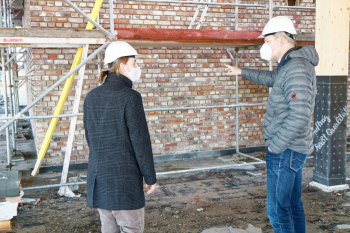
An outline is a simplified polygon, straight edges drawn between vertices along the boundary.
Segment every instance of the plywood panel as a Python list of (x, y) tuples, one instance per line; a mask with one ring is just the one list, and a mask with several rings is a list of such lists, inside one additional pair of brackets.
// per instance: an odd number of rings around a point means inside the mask
[(0, 221), (0, 230), (6, 230), (11, 229), (11, 220), (7, 220), (3, 221)]
[(350, 0), (317, 0), (316, 7), (316, 17), (315, 46), (320, 58), (319, 64), (316, 68), (317, 75), (348, 75), (348, 62), (349, 40), (349, 16)]

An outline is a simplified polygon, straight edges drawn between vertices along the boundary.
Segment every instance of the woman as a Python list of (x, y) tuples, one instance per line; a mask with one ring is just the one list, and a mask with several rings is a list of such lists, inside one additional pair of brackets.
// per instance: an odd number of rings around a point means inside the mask
[(109, 70), (101, 72), (99, 79), (100, 86), (90, 91), (87, 96), (84, 103), (84, 121), (85, 133), (89, 148), (89, 157), (87, 181), (87, 201), (88, 207), (98, 209), (100, 216), (102, 228), (102, 232), (143, 232), (144, 226), (144, 212), (145, 200), (143, 188), (143, 177), (147, 187), (152, 186), (147, 193), (152, 193), (156, 187), (156, 177), (150, 138), (140, 93), (132, 89), (132, 83), (140, 79), (141, 71), (136, 62), (135, 56), (138, 55), (135, 49), (125, 42), (118, 41), (110, 44), (106, 49), (104, 63), (108, 64)]

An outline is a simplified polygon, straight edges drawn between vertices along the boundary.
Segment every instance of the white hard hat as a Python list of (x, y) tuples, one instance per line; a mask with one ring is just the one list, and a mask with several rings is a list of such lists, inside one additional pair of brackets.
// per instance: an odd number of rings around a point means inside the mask
[(265, 36), (279, 32), (285, 32), (291, 35), (297, 35), (297, 33), (294, 27), (293, 23), (289, 18), (282, 16), (279, 16), (272, 18), (265, 26), (263, 30), (262, 35), (257, 38), (264, 38)]
[(125, 42), (121, 41), (115, 41), (117, 42), (113, 42), (106, 48), (105, 53), (104, 63), (107, 64), (108, 64), (115, 61), (119, 58), (122, 57), (133, 56), (137, 56), (138, 54), (137, 52), (132, 46)]

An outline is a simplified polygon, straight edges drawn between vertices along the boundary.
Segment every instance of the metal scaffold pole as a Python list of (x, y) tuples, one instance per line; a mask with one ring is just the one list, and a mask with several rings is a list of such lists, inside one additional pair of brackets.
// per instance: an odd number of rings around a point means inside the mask
[[(11, 64), (12, 63), (8, 64), (7, 75), (6, 75), (8, 79), (9, 94), (9, 98), (10, 112), (11, 117), (14, 117), (13, 102), (12, 87), (13, 89), (12, 80), (11, 70), (12, 68)], [(12, 139), (12, 148), (14, 151), (16, 147), (15, 138), (15, 123), (14, 121), (11, 125), (11, 129), (12, 133), (11, 137)], [(10, 47), (8, 47), (7, 54), (7, 60), (9, 60)]]
[[(71, 119), (68, 136), (65, 156), (63, 166), (61, 178), (61, 184), (66, 183), (67, 179), (72, 149), (74, 138), (76, 126), (77, 117), (76, 116), (71, 118)], [(75, 92), (75, 96), (73, 105), (73, 109), (72, 113), (76, 115), (79, 111), (79, 108), (83, 83), (84, 76), (86, 64), (85, 64), (80, 68), (79, 73), (79, 77), (76, 85)], [(89, 45), (84, 45), (82, 55), (82, 59), (85, 60), (87, 56)], [(60, 196), (62, 196), (66, 194), (66, 193), (70, 191), (68, 187), (62, 187), (58, 192)]]
[[(58, 117), (51, 120), (51, 121), (43, 142), (39, 152), (37, 162), (32, 173), (32, 176), (36, 176), (38, 172), (43, 159), (45, 155), (58, 121)], [(69, 91), (74, 79), (75, 71), (67, 80), (63, 89), (59, 100), (55, 110), (54, 115), (60, 115), (67, 97)], [(100, 27), (103, 32), (105, 31), (109, 35), (111, 34), (98, 25), (95, 21), (97, 17), (100, 8), (102, 4), (102, 0), (96, 0), (94, 7), (91, 14), (91, 18), (89, 17), (89, 21), (86, 27), (87, 30), (92, 30), (93, 26)], [(81, 57), (83, 52), (83, 48), (78, 48), (75, 58), (72, 65), (71, 70), (78, 66), (79, 63), (81, 63)], [(63, 0), (68, 4), (74, 8), (78, 12), (86, 16), (83, 12), (68, 0)], [(85, 65), (85, 61), (79, 68)]]
[[(238, 30), (239, 29), (239, 25), (238, 12), (238, 6), (235, 6), (235, 30)], [(236, 0), (236, 4), (240, 3), (239, 2), (239, 0)]]
[[(236, 114), (235, 124), (236, 128), (236, 153), (239, 154), (239, 110), (238, 106), (235, 110)], [(238, 87), (239, 78), (237, 74), (235, 77), (235, 101), (236, 105), (239, 104), (239, 85)], [(238, 58), (237, 49), (234, 49), (234, 63), (237, 68), (238, 66)]]
[[(273, 16), (273, 0), (269, 0), (269, 20), (271, 20)], [(269, 70), (272, 71), (272, 61), (269, 61)], [(271, 90), (271, 88), (268, 89)]]
[(83, 61), (77, 66), (60, 79), (53, 85), (49, 88), (33, 101), (18, 113), (15, 117), (11, 117), (7, 123), (0, 128), (0, 132), (4, 130), (7, 127), (14, 121), (18, 119), (25, 113), (41, 100), (49, 93), (58, 86), (62, 83), (74, 73), (84, 64), (90, 60), (94, 57), (100, 52), (107, 47), (110, 43), (111, 42), (107, 41), (101, 47), (96, 50), (90, 55), (89, 55), (85, 61)]
[[(97, 19), (93, 19), (92, 15), (91, 18), (87, 15), (74, 4), (68, 0), (62, 0), (66, 3), (79, 13), (82, 16), (89, 21), (88, 25), (92, 24), (93, 25), (102, 32), (108, 37), (112, 36), (111, 35), (111, 33), (106, 30), (94, 21)], [(96, 3), (99, 1), (96, 1), (95, 5), (96, 7)], [(98, 14), (98, 11), (95, 13)], [(91, 27), (92, 29), (92, 26)]]
[[(9, 90), (10, 112), (11, 117), (15, 116), (14, 115), (14, 108), (13, 95), (12, 68), (12, 62), (13, 58), (12, 56), (10, 60), (10, 56), (12, 49), (11, 47), (7, 47), (6, 59), (7, 71), (7, 78)], [(16, 144), (15, 137), (16, 133), (15, 126), (16, 122), (13, 122), (11, 125), (11, 129), (12, 135), (11, 133), (12, 143), (12, 150), (14, 151), (16, 148)], [(7, 5), (6, 9), (8, 10), (7, 15), (8, 21), (6, 26), (9, 28), (11, 27), (12, 21), (12, 15), (10, 11), (10, 5), (8, 0), (7, 1)]]
[[(4, 54), (4, 50), (2, 47), (1, 52), (2, 71), (2, 81), (4, 92), (3, 96), (4, 100), (5, 116), (8, 117), (8, 109), (7, 92), (7, 88), (6, 75), (4, 63), (5, 63)], [(9, 127), (6, 127), (6, 139), (7, 157), (7, 164), (10, 164), (11, 156), (10, 140), (9, 131)]]
[[(10, 87), (10, 91), (12, 103), (11, 111), (11, 115), (14, 116), (16, 113), (16, 102), (16, 84), (14, 74), (15, 69), (14, 64), (14, 60), (18, 54), (17, 52), (16, 54), (16, 48), (10, 47), (9, 46), (9, 51), (11, 51), (11, 55), (12, 55), (11, 59), (6, 62), (9, 63), (9, 67)], [(13, 140), (13, 150), (16, 151), (16, 146), (17, 126), (17, 121), (15, 121), (13, 125), (14, 132), (13, 133), (14, 135), (12, 136)], [(12, 9), (9, 8), (9, 15), (10, 13), (9, 22), (9, 27), (14, 27), (14, 15)], [(12, 3), (11, 4), (10, 2), (9, 7), (11, 7)]]
[(109, 0), (109, 9), (110, 25), (110, 32), (113, 36), (114, 34), (114, 21), (113, 6), (113, 0)]
[[(267, 104), (265, 103), (253, 103), (251, 104), (226, 105), (208, 106), (201, 106), (187, 107), (167, 108), (160, 108), (146, 109), (143, 111), (148, 112), (163, 112), (176, 111), (180, 111), (185, 110), (183, 111), (192, 110), (207, 109), (228, 108), (245, 107), (260, 106), (264, 106)], [(17, 118), (26, 120), (31, 119), (45, 119), (58, 118), (62, 118), (78, 116), (83, 116), (83, 113), (78, 113), (74, 114), (65, 114), (57, 115), (37, 116), (23, 116)], [(2, 117), (0, 120), (10, 120), (13, 118), (11, 117)]]

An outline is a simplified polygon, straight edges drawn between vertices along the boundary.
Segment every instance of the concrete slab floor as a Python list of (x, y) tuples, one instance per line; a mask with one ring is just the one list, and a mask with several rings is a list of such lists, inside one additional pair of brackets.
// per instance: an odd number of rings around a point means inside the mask
[[(248, 175), (245, 170), (231, 169), (172, 175), (157, 178), (159, 187), (153, 194), (146, 196), (145, 232), (239, 232), (274, 232), (266, 215), (266, 175), (254, 176)], [(81, 185), (79, 192), (82, 196), (78, 198), (57, 197), (58, 188), (51, 189), (26, 191), (24, 197), (31, 198), (41, 198), (37, 206), (31, 205), (25, 205), (18, 209), (18, 216), (12, 220), (12, 232), (100, 232), (100, 224), (98, 212), (94, 209), (89, 209), (86, 205), (85, 185)], [(346, 190), (335, 193), (326, 193), (313, 187), (309, 187), (308, 183), (312, 180), (312, 159), (307, 162), (303, 171), (304, 175), (303, 182), (303, 193), (302, 197), (306, 214), (306, 227), (308, 233), (331, 232), (347, 232), (350, 230), (336, 226), (350, 224), (350, 191)], [(59, 183), (61, 172), (51, 172), (40, 174), (36, 177), (31, 177), (29, 171), (23, 173), (22, 183), (23, 187), (53, 184)], [(208, 163), (219, 163), (220, 158), (204, 158), (158, 163), (156, 165), (158, 171), (174, 168), (180, 169)], [(69, 177), (82, 176), (86, 175), (86, 170), (75, 170), (69, 172)], [(350, 176), (350, 164), (348, 160), (347, 166), (348, 176)], [(259, 169), (263, 170), (265, 166), (261, 165)]]
[[(250, 165), (242, 168), (218, 170), (162, 176), (157, 179), (159, 187), (154, 194), (146, 196), (145, 232), (198, 232), (209, 233), (214, 232), (241, 233), (274, 232), (266, 216), (266, 174), (264, 173), (265, 165)], [(18, 209), (18, 216), (12, 219), (12, 230), (8, 232), (100, 232), (100, 224), (98, 212), (94, 209), (89, 209), (86, 205), (85, 185), (81, 185), (76, 194), (83, 194), (80, 198), (59, 197), (57, 194), (58, 188), (39, 190), (26, 191), (24, 197), (31, 198), (40, 198), (38, 205), (24, 205)], [(350, 218), (350, 189), (338, 192), (326, 193), (314, 187), (309, 187), (308, 183), (312, 181), (312, 159), (308, 159), (303, 171), (303, 193), (302, 197), (306, 214), (306, 227), (308, 233), (329, 232), (349, 232)], [(254, 161), (238, 154), (218, 157), (186, 159), (182, 160), (161, 162), (155, 164), (156, 172), (162, 172), (235, 164), (249, 163)], [(29, 169), (34, 166), (36, 155), (34, 143), (32, 136), (24, 134), (27, 140), (18, 143), (18, 148), (28, 156), (28, 160), (33, 160), (33, 164), (27, 167), (23, 173), (22, 182), (23, 187), (57, 184), (60, 182), (61, 172), (49, 172), (40, 174), (36, 177), (31, 177)], [(68, 177), (86, 176), (86, 170), (71, 170)], [(249, 155), (265, 160), (263, 152), (255, 152)], [(347, 166), (347, 177), (350, 177), (350, 162), (348, 157)], [(247, 171), (258, 174), (263, 175), (254, 176), (247, 174)], [(0, 139), (0, 150), (4, 145), (3, 140)], [(28, 133), (25, 126), (22, 131)], [(21, 123), (24, 127), (28, 122)]]

